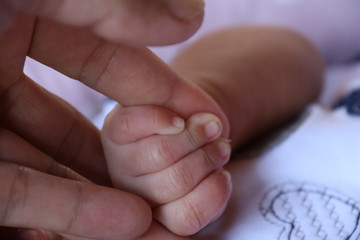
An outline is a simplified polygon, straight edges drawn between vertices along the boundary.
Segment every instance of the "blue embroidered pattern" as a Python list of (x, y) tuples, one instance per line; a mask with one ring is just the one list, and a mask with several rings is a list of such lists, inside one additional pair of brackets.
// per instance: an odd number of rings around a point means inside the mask
[(322, 186), (318, 186), (313, 184), (298, 182), (288, 182), (272, 187), (265, 195), (261, 202), (260, 207), (261, 214), (272, 224), (279, 227), (279, 235), (276, 240), (360, 240), (360, 204), (355, 200), (341, 193)]
[(352, 91), (350, 94), (340, 100), (334, 107), (334, 108), (345, 107), (347, 111), (350, 115), (353, 115), (360, 116), (360, 89), (359, 89)]

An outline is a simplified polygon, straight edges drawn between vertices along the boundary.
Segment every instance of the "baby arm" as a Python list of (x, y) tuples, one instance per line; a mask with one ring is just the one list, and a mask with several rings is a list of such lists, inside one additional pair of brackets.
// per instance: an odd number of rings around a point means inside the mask
[(208, 93), (220, 106), (229, 120), (231, 132), (230, 137), (233, 147), (243, 146), (250, 141), (296, 116), (306, 105), (315, 100), (321, 88), (322, 78), (322, 61), (315, 49), (301, 36), (289, 30), (272, 27), (233, 27), (218, 31), (203, 37), (183, 50), (173, 61), (172, 66), (181, 76), (193, 82)]

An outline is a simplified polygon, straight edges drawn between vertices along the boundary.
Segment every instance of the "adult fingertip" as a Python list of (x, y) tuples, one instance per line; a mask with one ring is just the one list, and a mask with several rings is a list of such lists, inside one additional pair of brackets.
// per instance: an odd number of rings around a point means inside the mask
[(130, 230), (131, 235), (130, 239), (133, 239), (142, 235), (150, 228), (152, 220), (152, 211), (150, 207), (144, 200), (139, 198), (140, 197), (136, 197), (136, 206), (128, 213), (131, 214), (136, 214), (136, 217), (134, 217), (132, 223), (127, 223), (128, 226), (131, 231)]
[[(144, 234), (150, 227), (152, 220), (152, 214), (150, 206), (142, 199), (130, 193), (125, 197), (126, 193), (122, 192), (117, 195), (113, 193), (105, 193), (102, 197), (98, 197), (96, 201), (90, 204), (89, 208), (84, 209), (88, 212), (84, 213), (84, 214), (89, 222), (89, 226), (94, 226), (94, 230), (101, 234), (101, 239), (134, 239)], [(105, 202), (107, 206), (104, 206)], [(88, 229), (90, 233), (92, 231)]]
[(25, 167), (9, 163), (0, 162), (0, 175), (3, 176), (0, 186), (0, 198), (5, 199), (0, 206), (0, 213), (5, 210), (5, 214), (0, 223), (2, 226), (15, 227), (25, 227), (31, 229), (45, 229), (52, 232), (57, 232), (84, 238), (114, 240), (129, 239), (133, 239), (143, 234), (150, 226), (152, 219), (152, 212), (150, 207), (144, 200), (130, 193), (115, 189), (53, 176)]
[(204, 11), (204, 8), (205, 4), (203, 0), (168, 0), (167, 3), (168, 8), (171, 13), (176, 17), (183, 20), (188, 20), (186, 21), (192, 20), (203, 15)]

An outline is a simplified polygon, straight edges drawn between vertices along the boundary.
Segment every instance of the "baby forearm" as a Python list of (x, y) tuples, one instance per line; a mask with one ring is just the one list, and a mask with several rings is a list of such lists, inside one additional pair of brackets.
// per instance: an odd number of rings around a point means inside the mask
[(322, 78), (322, 62), (315, 49), (306, 41), (296, 34), (288, 30), (266, 27), (233, 27), (207, 35), (185, 49), (177, 56), (172, 65), (179, 74), (198, 85), (216, 100), (227, 116), (231, 127), (231, 137), (234, 147), (246, 143), (253, 138), (282, 123), (293, 117), (305, 106), (316, 98), (320, 90)]

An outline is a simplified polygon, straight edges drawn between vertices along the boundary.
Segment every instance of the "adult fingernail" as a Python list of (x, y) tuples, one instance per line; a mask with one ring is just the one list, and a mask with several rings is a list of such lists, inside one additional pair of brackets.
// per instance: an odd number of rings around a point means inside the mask
[(178, 18), (185, 20), (190, 20), (195, 18), (203, 14), (205, 5), (204, 0), (168, 0), (167, 2), (170, 12)]

